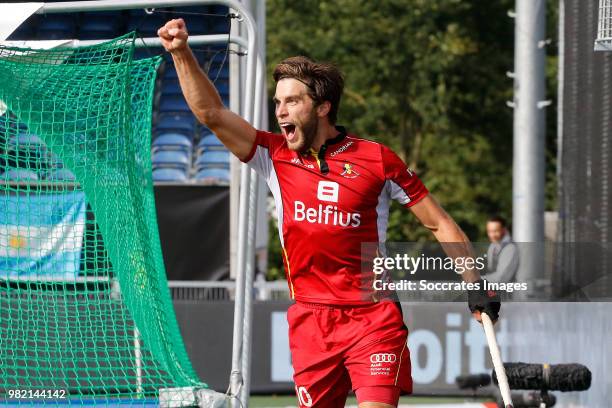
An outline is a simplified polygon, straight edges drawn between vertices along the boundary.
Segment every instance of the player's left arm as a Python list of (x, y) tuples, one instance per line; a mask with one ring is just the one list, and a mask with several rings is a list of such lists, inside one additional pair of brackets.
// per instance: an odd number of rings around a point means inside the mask
[[(385, 179), (389, 190), (390, 197), (411, 210), (424, 226), (431, 230), (442, 246), (447, 255), (454, 260), (458, 258), (475, 259), (474, 251), (469, 240), (463, 231), (443, 209), (428, 191), (415, 173), (406, 167), (405, 163), (388, 147), (381, 145), (381, 154)], [(494, 321), (497, 319), (500, 306), (499, 297), (493, 291), (485, 291), (484, 284), (480, 279), (480, 274), (476, 268), (468, 268), (462, 274), (463, 280), (469, 283), (478, 282), (479, 290), (468, 290), (468, 304), (475, 318), (480, 321), (480, 312), (485, 311)]]
[[(410, 209), (423, 225), (431, 231), (442, 246), (446, 254), (453, 259), (461, 257), (475, 259), (474, 250), (468, 238), (458, 225), (444, 210), (430, 193), (419, 201), (411, 206)], [(461, 276), (465, 282), (479, 282), (480, 289), (468, 291), (468, 306), (476, 320), (481, 321), (480, 312), (486, 312), (494, 322), (498, 319), (501, 304), (498, 296), (495, 292), (484, 289), (480, 274), (476, 268), (465, 269)]]
[[(381, 145), (381, 154), (385, 178), (389, 186), (390, 196), (404, 206), (410, 209), (425, 227), (432, 231), (448, 256), (454, 260), (461, 257), (474, 259), (474, 252), (467, 237), (460, 228), (438, 203), (428, 191), (415, 172), (408, 168), (398, 155), (386, 146)], [(478, 270), (466, 270), (462, 275), (465, 282), (476, 282), (481, 278)]]
[[(442, 246), (446, 254), (453, 259), (462, 257), (475, 259), (474, 251), (470, 242), (466, 235), (450, 216), (446, 212), (432, 195), (429, 194), (409, 208), (413, 213), (425, 227), (431, 231)], [(476, 268), (472, 268), (465, 271), (462, 275), (463, 280), (467, 282), (477, 282), (480, 278), (480, 274)]]

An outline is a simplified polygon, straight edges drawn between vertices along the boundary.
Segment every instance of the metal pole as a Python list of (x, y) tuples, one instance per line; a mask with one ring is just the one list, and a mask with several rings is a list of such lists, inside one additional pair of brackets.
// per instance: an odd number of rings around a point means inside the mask
[[(267, 55), (266, 52), (266, 1), (256, 1), (256, 7), (255, 16), (257, 24), (258, 53), (261, 60), (260, 66), (262, 67), (265, 73)], [(268, 115), (268, 109), (266, 89), (266, 76), (264, 75), (262, 82), (263, 89), (261, 95), (261, 123), (262, 129), (269, 130)]]
[[(221, 5), (236, 9), (244, 17), (248, 32), (252, 29), (255, 34), (254, 21), (250, 14), (240, 2), (233, 0), (92, 0), (88, 1), (80, 1), (49, 3), (43, 3), (42, 7), (35, 14), (76, 12), (89, 11), (101, 11), (120, 10), (144, 8), (153, 8), (170, 7), (174, 8), (190, 6), (205, 5)], [(248, 25), (252, 25), (251, 29)]]
[[(216, 35), (195, 35), (189, 37), (189, 44), (194, 45), (201, 45), (222, 44), (228, 42), (228, 36), (215, 34)], [(161, 46), (161, 40), (157, 37), (148, 37), (146, 38), (138, 38), (134, 45), (137, 48)], [(75, 42), (74, 46), (86, 46), (95, 45), (106, 41), (110, 41), (110, 39), (106, 39), (104, 40), (74, 40)], [(248, 44), (247, 40), (241, 37), (230, 37), (230, 43), (236, 44), (242, 47), (246, 48)]]
[[(249, 205), (251, 185), (251, 170), (246, 164), (242, 164), (241, 174), (240, 207), (238, 231), (238, 243), (235, 302), (233, 336), (232, 369), (230, 376), (230, 392), (232, 396), (238, 397), (240, 387), (245, 377), (242, 376), (243, 331), (244, 307), (245, 297), (252, 296), (252, 288), (245, 293), (245, 284), (249, 261), (248, 254), (249, 237), (248, 230), (249, 219), (254, 215)], [(245, 85), (245, 95), (243, 113), (247, 121), (254, 123), (255, 96), (253, 92), (257, 61), (255, 26), (251, 15), (240, 4), (240, 9), (244, 11), (248, 39), (249, 43)]]
[(513, 234), (515, 242), (536, 243), (541, 244), (518, 245), (523, 249), (520, 253), (521, 266), (517, 274), (517, 280), (528, 283), (529, 288), (533, 288), (535, 280), (541, 271), (540, 261), (541, 255), (536, 248), (544, 242), (545, 133), (545, 49), (545, 0), (516, 0), (515, 53), (515, 84), (513, 187)]
[[(558, 81), (557, 96), (557, 161), (556, 165), (557, 195), (559, 199), (557, 225), (557, 235), (556, 239), (560, 242), (565, 240), (564, 231), (565, 220), (562, 219), (564, 210), (566, 206), (563, 202), (563, 180), (562, 176), (563, 150), (564, 116), (565, 65), (565, 0), (559, 0), (558, 7), (559, 7), (558, 18), (558, 72), (557, 77)], [(561, 260), (557, 259), (558, 266), (561, 266)]]
[[(192, 45), (206, 45), (228, 43), (228, 35), (197, 35), (189, 37), (189, 43)], [(58, 48), (67, 47), (83, 47), (96, 45), (105, 42), (111, 41), (111, 39), (85, 40), (73, 39), (69, 42), (59, 45)], [(134, 45), (135, 48), (153, 47), (161, 46), (161, 40), (157, 37), (149, 37), (145, 38), (138, 38)], [(231, 37), (229, 42), (240, 46), (246, 48), (248, 44), (247, 40), (241, 37)], [(39, 41), (34, 40), (32, 41), (26, 41), (28, 46), (36, 45)], [(15, 44), (15, 41), (10, 42)]]
[[(189, 43), (192, 45), (206, 45), (228, 43), (228, 35), (196, 35), (189, 37)], [(86, 47), (96, 45), (105, 42), (111, 41), (111, 39), (83, 40), (73, 39), (66, 39), (67, 42), (57, 46), (57, 48), (67, 48)], [(161, 46), (161, 40), (157, 37), (149, 37), (145, 38), (138, 38), (134, 45), (135, 48), (153, 47)], [(18, 46), (22, 46), (22, 42), (24, 47), (35, 48), (36, 44), (45, 41), (43, 40), (34, 40), (30, 41), (8, 41), (8, 43), (15, 44)], [(247, 40), (242, 37), (231, 37), (229, 42), (245, 48), (247, 47)], [(2, 42), (7, 44), (7, 41)]]
[(245, 274), (245, 278), (244, 283), (245, 287), (243, 324), (242, 343), (241, 366), (243, 383), (240, 392), (240, 398), (243, 407), (248, 407), (249, 401), (251, 373), (250, 369), (252, 345), (252, 329), (253, 313), (252, 306), (254, 294), (253, 288), (254, 272), (255, 223), (256, 219), (255, 215), (258, 189), (258, 178), (254, 171), (250, 170), (252, 174), (250, 175), (249, 210), (250, 217), (249, 217), (247, 237), (248, 241), (246, 257)]
[(142, 353), (141, 348), (140, 333), (136, 326), (134, 328), (134, 353), (136, 373), (136, 377), (137, 393), (140, 399), (143, 397), (142, 372)]
[[(267, 212), (268, 188), (264, 187), (265, 181), (260, 175), (258, 178), (259, 187), (258, 201), (256, 235), (256, 253), (258, 270), (262, 272), (266, 271), (268, 266), (269, 219)], [(257, 33), (259, 58), (261, 58), (265, 73), (266, 60), (266, 1), (256, 1), (253, 13), (255, 16)], [(265, 130), (269, 130), (268, 105), (267, 82), (265, 74), (262, 81), (263, 89), (261, 97), (261, 124), (260, 129)]]
[[(251, 370), (252, 332), (253, 313), (252, 306), (254, 295), (255, 249), (256, 242), (255, 237), (257, 218), (257, 208), (258, 198), (259, 178), (255, 171), (251, 170), (250, 180), (249, 211), (250, 215), (248, 225), (246, 262), (243, 331), (242, 365), (243, 385), (241, 392), (241, 399), (243, 406), (248, 407), (250, 391)], [(262, 59), (258, 56), (258, 66), (256, 78), (256, 84), (254, 120), (254, 124), (257, 129), (261, 126), (262, 118), (262, 101), (264, 93), (264, 86), (265, 64)]]
[(248, 224), (249, 210), (248, 202), (249, 198), (248, 190), (250, 190), (250, 169), (242, 163), (241, 172), (240, 204), (239, 213), (237, 265), (236, 278), (235, 302), (233, 328), (232, 367), (230, 375), (230, 394), (238, 398), (238, 393), (243, 382), (242, 371), (242, 360), (243, 324), (245, 289), (245, 266), (247, 250), (247, 242), (246, 237)]
[[(238, 219), (239, 209), (240, 176), (241, 162), (237, 157), (231, 155), (230, 160), (230, 237), (230, 279), (235, 280), (237, 268)], [(229, 80), (230, 102), (230, 108), (233, 112), (240, 113), (240, 102), (242, 99), (241, 90), (243, 83), (241, 76), (241, 71), (244, 70), (244, 64), (241, 58), (235, 53), (231, 53), (229, 57), (229, 65), (230, 73)], [(232, 24), (230, 31), (231, 37), (239, 37), (240, 33), (239, 24)]]

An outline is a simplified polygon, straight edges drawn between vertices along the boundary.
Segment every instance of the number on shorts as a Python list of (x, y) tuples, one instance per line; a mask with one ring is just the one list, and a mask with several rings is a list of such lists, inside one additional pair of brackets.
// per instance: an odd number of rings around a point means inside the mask
[(303, 386), (299, 386), (299, 388), (296, 384), (295, 388), (298, 400), (301, 406), (310, 407), (312, 406), (312, 399), (306, 388)]

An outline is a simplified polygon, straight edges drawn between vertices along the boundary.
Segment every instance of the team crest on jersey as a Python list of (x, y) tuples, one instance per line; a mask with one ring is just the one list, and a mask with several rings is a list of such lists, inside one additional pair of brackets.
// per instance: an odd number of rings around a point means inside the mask
[(351, 179), (356, 177), (360, 175), (359, 174), (355, 169), (353, 165), (349, 163), (344, 163), (343, 167), (343, 171), (341, 174), (343, 177)]

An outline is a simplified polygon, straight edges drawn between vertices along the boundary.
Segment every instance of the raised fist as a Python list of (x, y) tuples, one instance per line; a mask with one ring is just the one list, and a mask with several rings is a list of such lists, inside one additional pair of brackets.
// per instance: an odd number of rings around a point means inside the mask
[(187, 46), (188, 32), (184, 20), (179, 18), (168, 21), (164, 26), (159, 29), (157, 33), (161, 40), (162, 45), (167, 51), (171, 53), (184, 50)]

